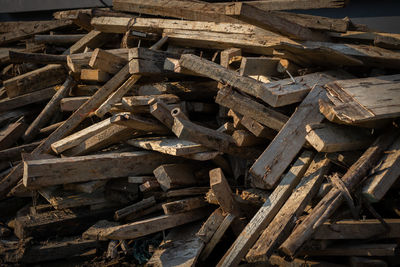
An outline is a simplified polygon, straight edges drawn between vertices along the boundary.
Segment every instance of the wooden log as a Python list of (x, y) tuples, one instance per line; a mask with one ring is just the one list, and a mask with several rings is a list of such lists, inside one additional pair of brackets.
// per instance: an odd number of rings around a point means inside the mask
[(82, 96), (78, 97), (69, 97), (61, 99), (60, 104), (60, 110), (63, 111), (75, 111), (88, 100), (89, 100), (90, 96)]
[(277, 133), (277, 132), (263, 125), (257, 121), (246, 115), (242, 117), (241, 123), (242, 125), (255, 136), (261, 138), (265, 138), (271, 140), (273, 140)]
[(35, 43), (40, 44), (54, 44), (58, 45), (73, 44), (77, 42), (87, 34), (70, 34), (54, 35), (56, 34), (45, 35), (35, 34), (34, 38), (33, 39)]
[[(317, 227), (324, 223), (340, 205), (344, 199), (344, 193), (335, 187), (331, 189), (306, 218), (292, 233), (286, 241), (282, 244), (280, 248), (285, 254), (290, 255), (297, 251), (304, 242), (309, 239)], [(347, 190), (352, 191), (355, 187), (368, 172), (371, 167), (375, 165), (386, 148), (390, 146), (393, 141), (398, 137), (398, 131), (391, 130), (379, 136), (376, 140), (364, 153), (357, 162), (352, 165), (342, 178), (342, 180)]]
[(14, 28), (11, 32), (5, 33), (0, 35), (0, 45), (3, 45), (9, 43), (15, 42), (32, 36), (39, 33), (42, 33), (58, 29), (63, 28), (72, 24), (72, 20), (58, 20), (56, 21), (37, 21), (23, 25), (22, 27)]
[(0, 150), (8, 149), (9, 148), (13, 146), (16, 141), (18, 141), (27, 127), (27, 125), (24, 121), (24, 117), (19, 118), (17, 121), (6, 126), (0, 131)]
[[(24, 185), (28, 187), (41, 187), (51, 185), (106, 179), (122, 177), (132, 175), (150, 174), (155, 167), (172, 160), (165, 155), (157, 153), (141, 151), (140, 152), (120, 153), (115, 153), (87, 156), (83, 156), (71, 158), (60, 158), (44, 160), (33, 160), (24, 162)], [(85, 168), (90, 174), (85, 171), (84, 172)], [(60, 172), (61, 169), (65, 171)], [(142, 166), (139, 168), (136, 166)]]
[(98, 48), (96, 48), (93, 52), (91, 58), (89, 62), (89, 66), (95, 69), (99, 69), (106, 72), (111, 74), (115, 74), (124, 66), (129, 62), (124, 58)]
[(280, 183), (268, 198), (260, 209), (248, 224), (219, 262), (217, 266), (235, 266), (239, 264), (242, 259), (247, 253), (262, 232), (269, 224), (272, 221), (279, 210), (289, 197), (293, 190), (297, 185), (310, 164), (312, 160), (313, 154), (307, 151), (303, 153), (284, 177)]
[(387, 150), (375, 168), (371, 170), (370, 174), (368, 178), (364, 183), (362, 191), (363, 196), (371, 202), (376, 202), (380, 201), (397, 180), (400, 175), (400, 139), (398, 138)]
[(26, 73), (7, 80), (3, 83), (6, 89), (8, 97), (11, 98), (28, 93), (36, 91), (61, 83), (65, 81), (66, 73), (64, 67), (59, 65), (48, 65), (48, 66), (31, 71)]
[(163, 191), (168, 191), (166, 190), (187, 186), (192, 186), (198, 184), (199, 182), (193, 174), (192, 170), (192, 166), (184, 164), (165, 164), (167, 165), (162, 165), (156, 168), (153, 172)]
[(168, 215), (176, 214), (193, 210), (203, 207), (208, 206), (208, 204), (204, 199), (204, 197), (200, 196), (196, 197), (195, 197), (183, 199), (165, 203), (162, 206), (163, 209), (165, 214)]
[(145, 137), (143, 138), (131, 139), (127, 141), (128, 144), (133, 146), (138, 147), (149, 150), (157, 151), (163, 153), (176, 156), (186, 155), (201, 152), (209, 151), (209, 149), (203, 146), (189, 141), (181, 140), (177, 138), (159, 137)]
[[(318, 106), (318, 100), (326, 97), (323, 88), (316, 86), (303, 101), (298, 107), (289, 120), (263, 153), (256, 161), (250, 169), (254, 182), (261, 185), (264, 181), (266, 188), (272, 188), (276, 183), (284, 171), (289, 165), (305, 143), (306, 131), (304, 125), (312, 123), (318, 123), (322, 121), (324, 117), (319, 113)], [(283, 142), (286, 146), (281, 146)]]
[(147, 267), (166, 266), (164, 267), (183, 266), (195, 266), (200, 253), (204, 246), (201, 240), (195, 235), (199, 228), (199, 223), (195, 223), (184, 226), (182, 226), (172, 229), (171, 230), (159, 247), (154, 253), (145, 266)]
[(280, 16), (276, 16), (273, 12), (263, 10), (245, 3), (235, 3), (225, 7), (225, 14), (236, 18), (240, 20), (257, 26), (261, 28), (281, 34), (298, 40), (321, 41), (328, 41), (329, 39), (327, 36), (318, 32), (310, 30), (310, 29), (288, 20)]
[(156, 204), (155, 198), (154, 197), (150, 197), (142, 200), (138, 202), (128, 206), (122, 209), (116, 211), (114, 215), (114, 219), (118, 221), (123, 219), (127, 217), (132, 214), (133, 214), (142, 210), (150, 207)]
[(39, 53), (35, 53), (19, 52), (10, 50), (9, 53), (10, 61), (13, 63), (28, 63), (49, 64), (66, 64), (67, 60), (66, 56), (64, 55), (52, 55)]
[[(84, 210), (80, 211), (63, 210), (47, 212), (34, 215), (30, 215), (16, 218), (14, 232), (17, 237), (21, 239), (29, 237), (40, 239), (45, 239), (51, 236), (70, 236), (75, 234), (79, 234), (86, 229), (92, 224), (98, 220), (106, 218), (112, 214), (113, 210), (103, 210), (91, 211)], [(71, 225), (71, 227), (65, 227), (65, 225)]]
[(191, 211), (177, 214), (169, 215), (163, 215), (156, 217), (119, 226), (116, 226), (103, 229), (97, 235), (100, 240), (109, 239), (119, 240), (134, 239), (164, 230), (188, 223), (196, 221), (208, 215), (210, 210), (207, 208), (202, 208), (195, 210)]
[(55, 88), (51, 87), (49, 88), (43, 89), (38, 91), (22, 95), (12, 98), (11, 99), (7, 98), (0, 100), (0, 112), (2, 112), (18, 108), (27, 105), (44, 101), (50, 99), (56, 92)]
[(349, 151), (362, 149), (367, 148), (373, 141), (373, 137), (368, 130), (352, 127), (340, 126), (335, 124), (327, 123), (318, 123), (316, 124), (310, 124), (306, 125), (307, 134), (305, 138), (318, 152), (330, 152)]
[(317, 193), (321, 185), (325, 175), (328, 173), (330, 164), (329, 160), (325, 158), (321, 152), (314, 159), (298, 185), (286, 202), (282, 207), (254, 245), (250, 251), (246, 254), (246, 260), (250, 262), (263, 261), (267, 260), (271, 256), (273, 252), (286, 238), (290, 233), (295, 225), (297, 219), (303, 212), (306, 206), (309, 202)]

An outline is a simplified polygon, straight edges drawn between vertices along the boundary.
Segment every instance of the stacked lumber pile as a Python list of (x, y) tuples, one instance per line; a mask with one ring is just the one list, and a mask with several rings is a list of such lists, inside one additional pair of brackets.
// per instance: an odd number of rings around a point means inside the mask
[(211, 3), (199, 1), (114, 0), (112, 9), (57, 11), (52, 21), (0, 22), (0, 63), (2, 67), (0, 97), (0, 265), (32, 264), (62, 260), (81, 266), (114, 266), (140, 264), (151, 266), (190, 266), (206, 264), (225, 266), (268, 264), (283, 266), (390, 266), (399, 262), (400, 214), (399, 198), (400, 154), (400, 35), (376, 32), (346, 19), (334, 19), (287, 12), (292, 9), (339, 8), (346, 4), (340, 0), (276, 0)]

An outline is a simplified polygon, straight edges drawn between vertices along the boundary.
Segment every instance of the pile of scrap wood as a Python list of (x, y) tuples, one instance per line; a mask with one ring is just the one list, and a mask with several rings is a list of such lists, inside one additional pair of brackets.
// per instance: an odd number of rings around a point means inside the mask
[(284, 266), (391, 266), (399, 263), (400, 213), (399, 177), (400, 162), (400, 34), (380, 33), (346, 19), (335, 19), (287, 12), (282, 10), (344, 7), (344, 0), (276, 0), (210, 3), (201, 1), (161, 0), (114, 0), (112, 9), (73, 10), (56, 12), (52, 21), (0, 22), (0, 62), (1, 66), (0, 115), (0, 265), (33, 264), (63, 260), (79, 266), (125, 266), (134, 264), (152, 266), (190, 266), (207, 264), (225, 266), (268, 264)]

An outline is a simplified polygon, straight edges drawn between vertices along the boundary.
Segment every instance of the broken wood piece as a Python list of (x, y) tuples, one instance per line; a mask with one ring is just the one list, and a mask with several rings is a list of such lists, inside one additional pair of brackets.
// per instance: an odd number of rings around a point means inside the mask
[(17, 121), (6, 126), (1, 129), (0, 134), (0, 150), (4, 150), (9, 148), (13, 146), (16, 141), (18, 141), (27, 127), (27, 125), (24, 120), (24, 117), (20, 117)]
[(98, 69), (82, 69), (81, 72), (80, 79), (83, 80), (93, 82), (105, 82), (109, 80), (110, 79), (110, 75), (106, 72)]
[(231, 48), (221, 51), (220, 56), (220, 65), (221, 65), (226, 68), (231, 69), (230, 64), (230, 62), (231, 58), (242, 55), (241, 50), (242, 49), (236, 48)]
[(161, 101), (166, 104), (175, 104), (181, 101), (180, 100), (177, 96), (176, 96), (172, 94), (160, 94), (162, 95), (158, 95), (138, 96), (133, 96), (125, 97), (122, 99), (122, 103), (130, 107), (140, 106), (149, 105), (153, 98), (157, 101)]
[(110, 74), (115, 74), (122, 69), (122, 67), (126, 65), (129, 61), (124, 58), (119, 56), (102, 49), (96, 48), (93, 52), (90, 60), (88, 65), (92, 68), (94, 69), (98, 69), (106, 72)]
[(235, 130), (232, 135), (233, 138), (237, 146), (241, 147), (245, 147), (259, 145), (266, 144), (266, 140), (262, 138), (258, 138), (248, 131), (246, 130)]
[(362, 149), (366, 148), (373, 142), (373, 138), (371, 134), (365, 129), (359, 129), (359, 128), (343, 126), (330, 123), (319, 123), (315, 124), (310, 124), (306, 125), (307, 134), (305, 138), (318, 152), (332, 152), (349, 151)]
[(132, 176), (128, 177), (128, 183), (142, 184), (148, 181), (157, 181), (157, 179), (153, 176)]
[(243, 76), (252, 76), (263, 75), (268, 77), (277, 75), (278, 74), (277, 69), (277, 64), (281, 61), (277, 58), (257, 57), (242, 57), (242, 59), (240, 67), (239, 74)]
[(261, 138), (265, 138), (271, 140), (273, 140), (277, 133), (277, 132), (263, 125), (257, 121), (246, 115), (244, 116), (243, 116), (241, 121), (240, 123), (249, 131), (255, 136)]
[(200, 182), (195, 177), (192, 170), (192, 166), (184, 164), (165, 164), (167, 165), (162, 165), (156, 168), (155, 168), (153, 172), (163, 191), (168, 191), (166, 190), (187, 186), (192, 186), (197, 184)]
[(378, 35), (374, 38), (374, 45), (380, 47), (388, 49), (400, 49), (400, 39), (395, 37), (390, 36)]
[(114, 215), (114, 219), (117, 221), (121, 220), (127, 217), (132, 214), (133, 214), (142, 210), (150, 207), (156, 204), (156, 201), (154, 197), (149, 197), (131, 205), (124, 208), (116, 211)]
[(11, 62), (14, 63), (28, 63), (49, 64), (62, 64), (66, 65), (67, 59), (66, 55), (51, 55), (49, 54), (35, 53), (19, 52), (10, 50), (9, 53), (9, 57)]
[(88, 100), (89, 100), (90, 96), (82, 96), (78, 97), (68, 97), (61, 99), (60, 103), (60, 107), (61, 111), (75, 111)]
[(99, 231), (98, 236), (99, 240), (112, 239), (121, 240), (130, 239), (134, 239), (164, 230), (188, 223), (196, 221), (208, 215), (210, 210), (207, 208), (201, 208), (199, 209), (187, 212), (170, 215), (163, 215), (152, 218), (139, 221), (132, 223), (106, 228)]
[(129, 72), (132, 74), (138, 74), (147, 75), (165, 73), (164, 66), (165, 60), (168, 58), (174, 58), (179, 59), (179, 54), (163, 51), (158, 51), (150, 49), (144, 48), (133, 48), (129, 50)]
[(246, 260), (250, 262), (263, 261), (267, 260), (271, 256), (273, 252), (285, 239), (290, 233), (295, 225), (296, 219), (300, 216), (311, 199), (317, 194), (325, 175), (328, 173), (330, 165), (329, 159), (326, 159), (322, 153), (315, 156), (304, 176), (300, 181), (296, 188), (286, 202), (279, 211), (271, 222), (264, 231), (252, 248), (246, 255)]
[(365, 198), (371, 202), (376, 202), (380, 201), (397, 180), (400, 175), (400, 140), (398, 137), (389, 148), (385, 151), (383, 156), (379, 162), (371, 171), (367, 179), (364, 183), (362, 190), (362, 193)]
[(202, 196), (197, 196), (199, 197), (195, 197), (178, 200), (170, 202), (168, 202), (162, 205), (163, 210), (166, 215), (178, 214), (179, 213), (185, 212), (199, 208), (206, 206), (208, 206), (208, 204)]
[(262, 232), (269, 224), (272, 221), (279, 210), (289, 197), (293, 190), (297, 185), (313, 159), (313, 153), (305, 150), (289, 170), (282, 180), (260, 209), (247, 225), (245, 228), (219, 262), (217, 266), (237, 266), (256, 241)]
[(272, 188), (300, 150), (305, 143), (305, 137), (307, 133), (304, 125), (312, 123), (318, 123), (322, 121), (324, 117), (318, 110), (318, 100), (326, 98), (324, 89), (316, 85), (298, 107), (286, 124), (253, 165), (250, 169), (253, 179), (260, 186), (263, 182), (265, 187)]
[(139, 190), (143, 193), (145, 193), (155, 191), (160, 191), (158, 190), (162, 188), (156, 179), (154, 180), (150, 180), (143, 183), (139, 186)]
[(112, 123), (128, 127), (138, 131), (149, 132), (160, 134), (166, 134), (170, 132), (169, 129), (159, 123), (157, 120), (138, 115), (126, 114), (116, 114), (111, 120)]
[[(287, 255), (293, 255), (301, 246), (305, 241), (309, 239), (316, 229), (328, 219), (344, 200), (344, 192), (334, 186), (313, 209), (309, 215), (297, 226), (286, 241), (281, 245), (280, 249)], [(350, 168), (341, 179), (347, 190), (351, 192), (354, 188), (368, 172), (370, 168), (376, 164), (385, 150), (391, 145), (396, 138), (398, 138), (399, 132), (395, 130), (390, 130), (379, 136), (375, 141)]]
[(82, 53), (86, 47), (92, 48), (93, 49), (99, 47), (100, 47), (114, 36), (113, 34), (105, 33), (99, 31), (93, 30), (91, 30), (91, 31), (74, 44), (69, 48), (69, 54), (71, 54)]
[(50, 99), (56, 92), (55, 88), (51, 87), (49, 88), (43, 89), (35, 92), (29, 93), (12, 98), (11, 99), (7, 98), (0, 100), (0, 112), (8, 111), (14, 109), (25, 106), (31, 104), (41, 102)]
[(166, 58), (164, 64), (164, 70), (165, 70), (169, 71), (186, 75), (198, 76), (200, 75), (187, 69), (179, 65), (179, 59), (171, 58)]
[(92, 193), (96, 191), (101, 191), (107, 182), (108, 181), (102, 180), (97, 180), (99, 181), (94, 181), (79, 183), (67, 184), (63, 185), (63, 187), (65, 190), (69, 190), (74, 191), (85, 193)]
[(70, 158), (61, 158), (42, 160), (32, 160), (24, 162), (24, 185), (31, 188), (44, 186), (96, 180), (116, 178), (132, 175), (140, 175), (149, 174), (159, 165), (170, 162), (172, 159), (166, 155), (153, 152), (142, 151), (138, 152), (114, 153), (76, 157)]

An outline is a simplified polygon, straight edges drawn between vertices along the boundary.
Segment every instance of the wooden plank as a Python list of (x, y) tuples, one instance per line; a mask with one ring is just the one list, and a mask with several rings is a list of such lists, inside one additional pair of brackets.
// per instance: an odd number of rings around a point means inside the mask
[(132, 176), (128, 177), (128, 183), (142, 184), (148, 181), (157, 181), (155, 177), (153, 176)]
[(92, 30), (73, 45), (69, 48), (69, 54), (71, 54), (82, 53), (86, 47), (88, 47), (94, 49), (102, 46), (102, 45), (113, 37), (113, 34), (103, 33), (99, 31), (93, 30)]
[(0, 45), (3, 45), (9, 43), (15, 42), (32, 36), (39, 33), (42, 33), (58, 29), (68, 26), (72, 25), (72, 20), (58, 20), (56, 21), (38, 21), (27, 24), (12, 31), (8, 33), (4, 33), (0, 35)]
[(377, 202), (381, 200), (389, 189), (390, 189), (400, 176), (400, 139), (398, 138), (387, 150), (375, 168), (372, 169), (368, 179), (364, 182), (362, 190), (363, 196), (367, 198), (371, 202)]
[(80, 79), (85, 81), (96, 82), (106, 82), (110, 79), (110, 75), (106, 72), (98, 69), (82, 69), (81, 72)]
[(8, 149), (14, 145), (16, 141), (18, 141), (27, 127), (27, 125), (24, 121), (24, 116), (17, 120), (17, 121), (6, 126), (0, 131), (0, 150)]
[(330, 165), (329, 159), (326, 159), (324, 155), (320, 152), (314, 159), (298, 185), (286, 202), (282, 207), (254, 245), (250, 251), (246, 254), (246, 260), (250, 262), (263, 261), (267, 260), (271, 256), (273, 252), (286, 238), (290, 233), (295, 225), (296, 219), (303, 213), (306, 206), (318, 191), (326, 174), (328, 173)]
[(375, 219), (368, 219), (364, 220), (343, 220), (332, 222), (326, 222), (319, 227), (313, 235), (313, 239), (329, 240), (344, 239), (366, 239), (375, 238), (373, 239), (397, 238), (400, 234), (398, 224), (400, 223), (399, 219), (383, 219), (389, 227), (389, 231), (386, 231), (386, 229), (379, 220)]
[(119, 226), (110, 227), (102, 230), (97, 234), (100, 240), (108, 239), (119, 240), (133, 239), (144, 236), (154, 233), (181, 225), (201, 219), (209, 214), (209, 208), (202, 208), (195, 210), (191, 211), (177, 214), (169, 215), (164, 215)]
[(141, 131), (146, 132), (151, 132), (155, 134), (165, 134), (169, 133), (169, 131), (166, 127), (162, 125), (156, 120), (142, 116), (138, 115), (121, 114), (117, 114), (111, 119), (112, 123), (130, 128), (135, 130), (139, 132)]
[(242, 147), (252, 146), (259, 145), (267, 144), (266, 140), (262, 138), (258, 138), (255, 136), (250, 132), (246, 130), (235, 130), (232, 135), (233, 139), (234, 139), (237, 146)]
[(263, 10), (245, 3), (234, 3), (230, 5), (225, 7), (225, 14), (236, 18), (240, 20), (257, 26), (261, 28), (281, 34), (297, 40), (322, 41), (328, 41), (330, 37), (328, 37), (322, 33), (314, 31), (308, 28), (288, 20), (280, 16), (276, 16), (273, 12)]
[(388, 49), (400, 49), (400, 41), (399, 36), (394, 37), (390, 36), (378, 35), (374, 38), (374, 45), (380, 47)]
[(197, 231), (196, 236), (200, 238), (203, 242), (207, 244), (211, 239), (220, 225), (223, 221), (225, 217), (223, 213), (221, 208), (217, 208), (208, 218), (202, 225), (198, 232)]
[[(291, 255), (300, 248), (304, 241), (309, 239), (317, 227), (324, 223), (340, 205), (344, 199), (343, 192), (334, 186), (314, 208), (311, 212), (294, 230), (287, 240), (281, 245), (280, 249), (287, 255)], [(391, 129), (379, 136), (376, 140), (351, 167), (344, 175), (341, 180), (342, 180), (347, 190), (352, 191), (357, 184), (366, 176), (370, 168), (376, 164), (385, 150), (391, 145), (396, 138), (398, 138), (399, 132)]]
[(73, 44), (75, 43), (85, 36), (87, 34), (66, 34), (58, 35), (54, 34), (46, 35), (35, 34), (34, 38), (33, 38), (35, 43), (40, 44), (44, 43), (45, 44), (59, 44), (57, 45)]
[(338, 245), (330, 247), (320, 250), (305, 250), (299, 253), (300, 255), (321, 256), (381, 256), (394, 256), (398, 254), (397, 252), (398, 246), (396, 243), (388, 244), (375, 244), (371, 244), (343, 245)]
[(195, 266), (200, 253), (204, 246), (202, 242), (195, 234), (199, 227), (199, 223), (195, 223), (184, 226), (179, 227), (172, 229), (149, 260), (145, 265), (147, 267), (153, 267), (162, 266), (166, 267), (181, 266), (189, 267), (191, 266)]
[(33, 160), (24, 162), (24, 185), (31, 188), (36, 187), (40, 187), (52, 185), (97, 180), (115, 178), (132, 175), (137, 175), (150, 174), (158, 165), (171, 161), (171, 158), (163, 154), (144, 151), (138, 152), (114, 153), (68, 158), (60, 158), (44, 160)]
[(49, 64), (63, 64), (65, 65), (67, 61), (67, 57), (64, 55), (54, 55), (39, 53), (33, 53), (21, 52), (10, 50), (9, 53), (10, 62), (15, 63), (28, 63)]
[(21, 153), (24, 152), (29, 153), (40, 144), (40, 141), (32, 143), (18, 146), (11, 147), (13, 148), (5, 149), (0, 151), (0, 160), (3, 161), (16, 161), (21, 159)]
[[(333, 105), (329, 110), (330, 114), (328, 119), (338, 121), (341, 123), (356, 124), (398, 117), (400, 113), (400, 105), (397, 100), (400, 98), (399, 81), (400, 75), (390, 75), (388, 76), (382, 76), (359, 79), (343, 80), (327, 84), (326, 87)], [(346, 97), (345, 100), (340, 99), (341, 96)], [(324, 114), (328, 112), (327, 110)]]
[(242, 54), (241, 49), (237, 48), (230, 48), (222, 51), (221, 50), (220, 59), (220, 64), (224, 67), (229, 69), (233, 69), (229, 66), (230, 64), (230, 60), (234, 57), (241, 56)]
[(93, 52), (91, 58), (89, 62), (89, 66), (95, 69), (99, 69), (106, 72), (111, 74), (115, 74), (124, 66), (129, 62), (124, 58), (98, 48), (96, 48)]
[(193, 210), (203, 207), (208, 206), (208, 204), (204, 199), (204, 197), (200, 196), (196, 197), (195, 197), (178, 200), (170, 202), (168, 202), (162, 205), (163, 211), (164, 209), (164, 214), (169, 215), (176, 214)]
[(192, 166), (184, 164), (165, 164), (155, 168), (153, 172), (163, 191), (168, 191), (166, 190), (182, 187), (195, 185), (199, 183), (196, 179), (192, 171)]
[(56, 92), (55, 88), (51, 87), (45, 89), (30, 93), (19, 96), (9, 99), (10, 98), (2, 99), (0, 102), (0, 112), (2, 112), (18, 108), (27, 105), (40, 102), (46, 100), (50, 99)]
[(369, 131), (364, 129), (360, 129), (353, 127), (349, 127), (328, 123), (319, 123), (317, 124), (310, 124), (306, 125), (307, 134), (305, 138), (318, 152), (330, 152), (349, 151), (367, 148), (373, 141), (373, 137)]
[(89, 100), (90, 96), (81, 96), (77, 97), (69, 97), (61, 99), (60, 104), (60, 110), (63, 111), (75, 111), (88, 100)]
[(289, 197), (293, 190), (296, 186), (312, 161), (313, 153), (305, 151), (299, 158), (285, 176), (267, 200), (248, 224), (219, 262), (217, 266), (234, 266), (238, 265), (247, 252), (252, 246), (262, 232), (269, 224)]
[(276, 58), (256, 57), (242, 57), (242, 59), (240, 67), (239, 74), (243, 76), (260, 75), (269, 76), (273, 76), (278, 74), (277, 69), (277, 65), (280, 59)]
[(189, 141), (181, 140), (177, 138), (161, 137), (142, 137), (144, 138), (129, 139), (126, 143), (133, 146), (138, 147), (149, 150), (157, 151), (163, 153), (176, 156), (186, 155), (201, 152), (209, 151), (209, 149), (203, 146)]
[(64, 82), (66, 77), (66, 73), (64, 67), (59, 65), (49, 65), (42, 68), (37, 69), (15, 77), (7, 80), (3, 83), (6, 89), (8, 97), (11, 98), (28, 93), (29, 93), (53, 86)]
[(133, 48), (129, 50), (129, 64), (130, 68), (129, 70), (131, 74), (151, 75), (152, 74), (167, 74), (172, 72), (165, 69), (164, 66), (166, 59), (169, 58), (179, 59), (179, 54), (163, 51), (159, 51), (142, 48)]
[(139, 186), (139, 190), (143, 193), (146, 193), (156, 191), (160, 191), (161, 188), (160, 185), (156, 179), (154, 180), (152, 180), (144, 182), (144, 183)]
[(288, 119), (287, 116), (257, 102), (246, 96), (244, 96), (228, 88), (223, 88), (219, 90), (216, 100), (215, 99), (216, 103), (229, 108), (245, 116), (247, 116), (269, 127), (278, 131), (284, 126)]
[(114, 219), (118, 221), (123, 219), (129, 216), (142, 210), (150, 207), (156, 204), (156, 201), (154, 197), (150, 197), (142, 200), (138, 202), (128, 206), (122, 209), (117, 210), (114, 215)]
[(257, 137), (269, 139), (269, 140), (273, 140), (277, 133), (277, 132), (263, 125), (250, 117), (246, 115), (242, 117), (241, 123), (242, 125), (255, 136)]
[(289, 165), (305, 143), (306, 131), (304, 125), (312, 123), (318, 123), (322, 121), (324, 117), (319, 113), (318, 106), (318, 100), (326, 98), (324, 89), (319, 86), (315, 86), (299, 106), (282, 129), (257, 160), (250, 169), (253, 179), (253, 181), (257, 181), (257, 183), (264, 183), (267, 188), (272, 188), (279, 179), (282, 174)]

